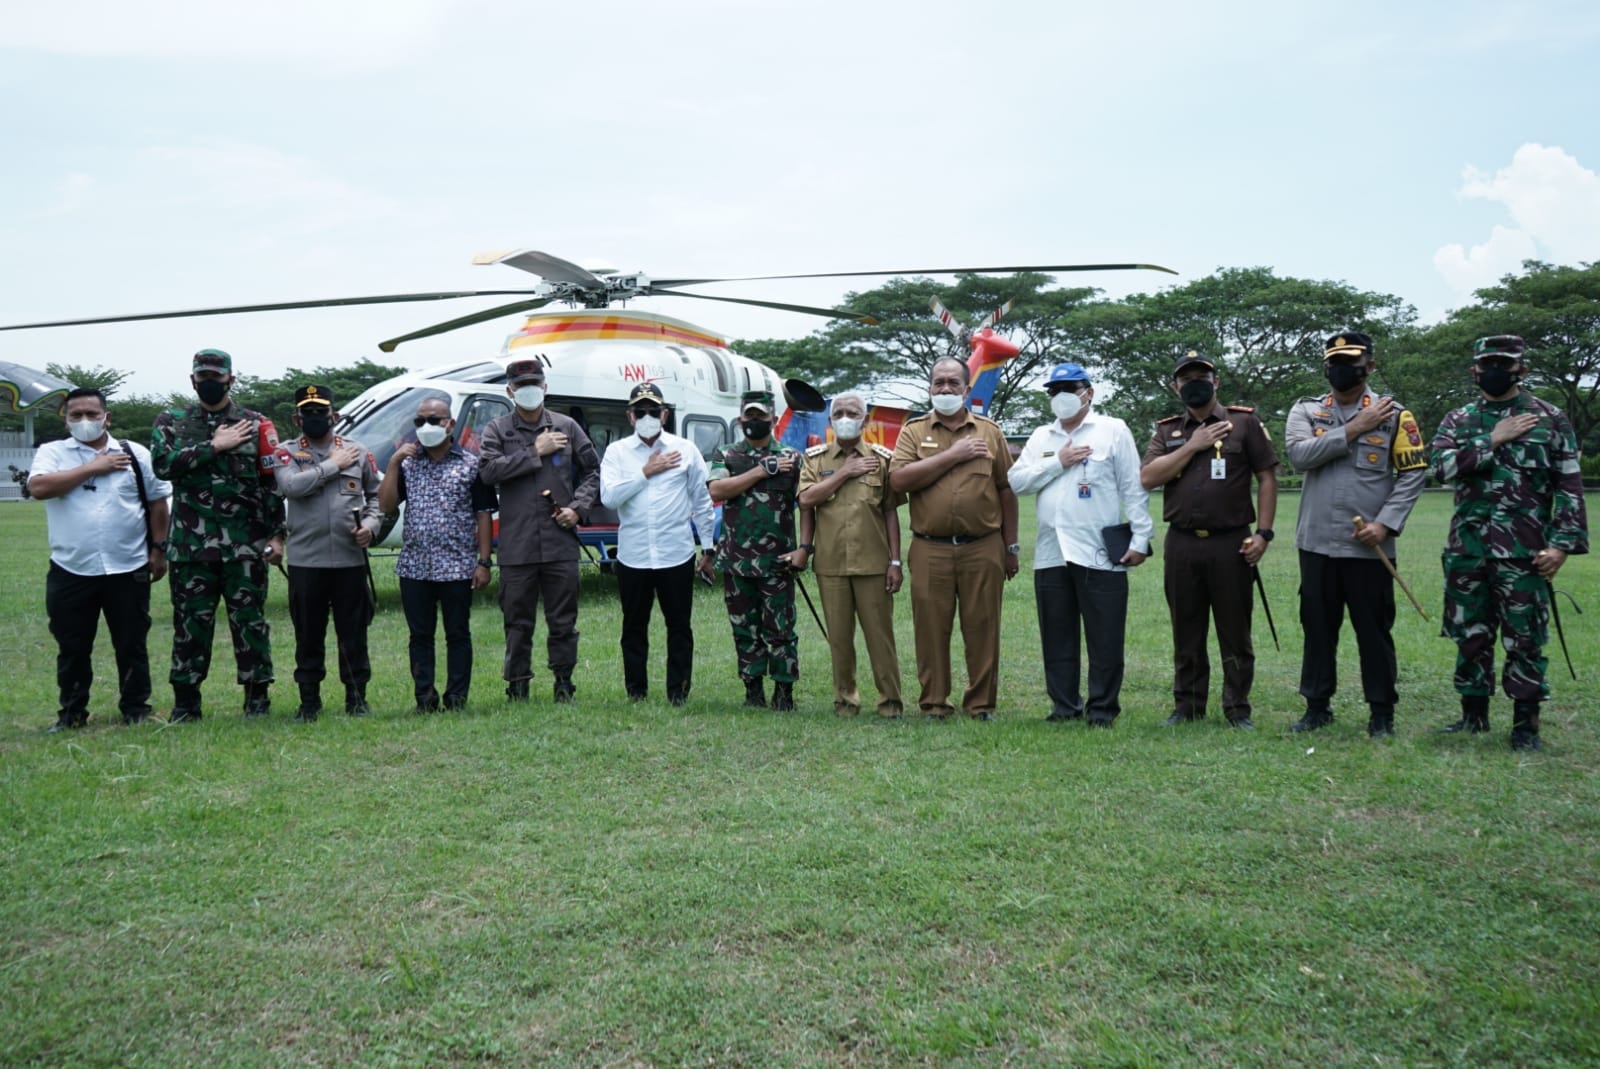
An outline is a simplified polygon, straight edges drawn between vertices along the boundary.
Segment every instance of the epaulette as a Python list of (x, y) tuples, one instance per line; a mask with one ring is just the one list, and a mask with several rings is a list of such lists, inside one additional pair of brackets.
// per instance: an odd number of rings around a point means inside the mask
[(910, 418), (904, 422), (903, 427), (908, 427), (915, 423), (928, 421), (932, 419), (934, 415), (931, 411), (921, 415)]
[(808, 457), (818, 456), (826, 452), (829, 447), (827, 443), (823, 443), (807, 448), (804, 453)]
[(1157, 425), (1175, 422), (1184, 418), (1183, 415), (1173, 415), (1157, 421)]
[(976, 419), (991, 423), (993, 425), (998, 426), (997, 422), (991, 418), (977, 412), (972, 412), (972, 414)]
[(1252, 414), (1256, 411), (1252, 406), (1235, 405), (1228, 405), (1225, 406), (1228, 411)]
[(887, 460), (892, 460), (894, 456), (894, 452), (881, 444), (877, 443), (873, 443), (870, 447), (873, 452), (880, 457)]

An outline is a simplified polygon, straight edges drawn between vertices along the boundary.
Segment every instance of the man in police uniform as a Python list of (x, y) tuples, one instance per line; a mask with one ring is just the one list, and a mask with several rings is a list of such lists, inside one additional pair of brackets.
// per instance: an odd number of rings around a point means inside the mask
[(770, 391), (754, 390), (742, 393), (737, 424), (743, 439), (717, 451), (710, 460), (708, 491), (713, 502), (723, 502), (723, 526), (716, 562), (723, 573), (725, 600), (733, 633), (740, 677), (746, 687), (746, 706), (765, 707), (764, 676), (773, 678), (772, 709), (793, 710), (793, 686), (799, 675), (795, 607), (795, 572), (804, 567), (806, 553), (795, 546), (793, 519), (797, 496), (800, 456), (773, 438), (774, 399)]
[(154, 423), (151, 452), (156, 475), (174, 484), (168, 555), (174, 626), (171, 680), (174, 691), (173, 722), (198, 721), (202, 714), (200, 688), (209, 671), (218, 599), (225, 603), (247, 718), (268, 715), (273, 677), (269, 627), (264, 614), (268, 567), (282, 561), (284, 550), (283, 506), (273, 476), (278, 439), (271, 419), (234, 403), (229, 396), (235, 380), (229, 353), (205, 348), (193, 357), (191, 380), (199, 403), (161, 413)]
[(800, 479), (802, 561), (816, 544), (815, 569), (826, 621), (833, 674), (835, 712), (841, 716), (858, 716), (862, 700), (856, 685), (855, 626), (859, 617), (872, 667), (880, 717), (899, 717), (902, 713), (901, 686), (893, 623), (893, 596), (902, 587), (901, 536), (897, 507), (900, 499), (888, 486), (888, 464), (894, 454), (880, 444), (868, 444), (861, 438), (867, 411), (861, 396), (849, 392), (833, 398), (830, 415), (835, 441), (807, 449)]
[(1392, 736), (1398, 669), (1392, 631), (1395, 615), (1393, 579), (1377, 553), (1394, 560), (1395, 540), (1424, 487), (1427, 471), (1426, 454), (1415, 418), (1392, 398), (1372, 393), (1367, 381), (1374, 364), (1371, 338), (1361, 332), (1345, 332), (1326, 341), (1323, 370), (1332, 392), (1297, 402), (1288, 415), (1284, 447), (1291, 465), (1305, 475), (1295, 535), (1300, 571), (1300, 615), (1304, 638), (1300, 690), (1307, 703), (1305, 714), (1291, 726), (1295, 732), (1313, 731), (1333, 721), (1330, 701), (1336, 689), (1338, 635), (1347, 609), (1357, 640), (1363, 691), (1370, 710), (1367, 733), (1374, 738)]
[[(1164, 546), (1164, 581), (1174, 640), (1174, 711), (1166, 722), (1169, 726), (1200, 719), (1205, 716), (1211, 675), (1206, 643), (1211, 616), (1215, 621), (1224, 677), (1222, 704), (1229, 726), (1253, 730), (1249, 697), (1255, 671), (1251, 630), (1253, 570), (1272, 541), (1277, 491), (1277, 457), (1264, 426), (1247, 406), (1222, 406), (1216, 399), (1219, 380), (1214, 364), (1191, 349), (1178, 357), (1170, 385), (1185, 405), (1185, 413), (1158, 421), (1141, 463), (1141, 484), (1148, 490), (1163, 487), (1163, 513), (1169, 527)], [(1257, 480), (1257, 507), (1251, 508), (1250, 483)]]
[(333, 435), (332, 427), (338, 416), (328, 387), (308, 384), (295, 391), (296, 421), (303, 434), (295, 441), (281, 445), (276, 454), (275, 482), (287, 505), (288, 535), (289, 608), (296, 635), (296, 679), (301, 697), (296, 720), (315, 721), (322, 709), (320, 686), (326, 674), (325, 641), (330, 610), (337, 638), (339, 675), (345, 689), (345, 712), (351, 715), (367, 714), (366, 686), (372, 676), (366, 637), (372, 609), (367, 551), (381, 528), (382, 516), (378, 501), (379, 478), (374, 457), (358, 442)]
[(572, 702), (576, 689), (572, 678), (577, 659), (579, 524), (585, 522), (598, 494), (600, 459), (587, 434), (574, 419), (545, 408), (545, 368), (535, 359), (519, 359), (507, 365), (508, 391), (516, 410), (491, 422), (484, 430), (480, 454), (479, 479), (498, 490), (500, 505), (500, 599), (507, 642), (503, 671), (509, 700), (528, 700), (535, 616), (541, 597), (544, 603), (548, 665), (553, 677), (553, 699), (558, 702)]
[(1588, 552), (1587, 521), (1576, 436), (1570, 419), (1558, 408), (1519, 388), (1527, 369), (1524, 339), (1510, 334), (1477, 339), (1474, 346), (1474, 376), (1481, 398), (1447, 414), (1429, 448), (1434, 477), (1455, 487), (1455, 509), (1443, 558), (1445, 585), (1444, 631), (1458, 646), (1453, 685), (1461, 696), (1462, 718), (1441, 731), (1487, 732), (1489, 703), (1494, 687), (1494, 645), (1497, 631), (1506, 656), (1500, 685), (1513, 702), (1512, 749), (1540, 750), (1540, 704), (1549, 697), (1546, 656), (1552, 580), (1569, 555)]
[(950, 356), (935, 361), (930, 370), (930, 397), (934, 411), (906, 422), (899, 434), (891, 463), (890, 488), (909, 497), (913, 541), (910, 551), (913, 620), (920, 692), (918, 706), (924, 715), (941, 719), (952, 715), (950, 645), (953, 622), (959, 602), (968, 680), (961, 707), (973, 719), (992, 720), (997, 701), (1002, 587), (1019, 572), (1018, 505), (1007, 478), (1012, 459), (1002, 430), (992, 421), (967, 408), (971, 390), (967, 364)]

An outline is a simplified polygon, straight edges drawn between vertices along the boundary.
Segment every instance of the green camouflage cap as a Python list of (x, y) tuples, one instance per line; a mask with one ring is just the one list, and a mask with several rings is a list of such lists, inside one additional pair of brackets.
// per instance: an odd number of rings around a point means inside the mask
[(219, 371), (225, 374), (232, 374), (232, 359), (230, 354), (219, 349), (208, 348), (201, 350), (194, 354), (192, 365), (192, 373), (203, 371)]
[(1479, 338), (1473, 343), (1473, 361), (1493, 357), (1503, 357), (1515, 359), (1519, 363), (1523, 362), (1526, 346), (1523, 338), (1515, 335), (1497, 335)]
[(769, 416), (773, 415), (775, 409), (772, 391), (764, 390), (750, 390), (741, 394), (739, 410), (739, 415), (743, 417), (750, 408), (758, 408), (762, 410), (762, 414)]

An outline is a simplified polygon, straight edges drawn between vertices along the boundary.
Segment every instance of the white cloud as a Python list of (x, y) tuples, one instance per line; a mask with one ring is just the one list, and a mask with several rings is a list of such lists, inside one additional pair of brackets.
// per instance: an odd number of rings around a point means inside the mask
[(1459, 197), (1494, 202), (1504, 206), (1515, 226), (1494, 225), (1487, 241), (1469, 248), (1458, 242), (1438, 248), (1433, 258), (1435, 268), (1445, 280), (1463, 296), (1517, 270), (1524, 259), (1541, 258), (1562, 262), (1590, 261), (1600, 254), (1600, 176), (1559, 147), (1529, 143), (1519, 147), (1509, 165), (1491, 174), (1469, 165), (1464, 171)]

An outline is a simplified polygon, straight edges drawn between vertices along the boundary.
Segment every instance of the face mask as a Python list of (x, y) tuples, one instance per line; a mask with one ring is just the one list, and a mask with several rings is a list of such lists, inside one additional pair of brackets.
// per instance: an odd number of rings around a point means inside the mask
[(836, 438), (840, 440), (851, 441), (859, 439), (862, 430), (863, 419), (841, 417), (833, 420), (832, 424)]
[(516, 405), (520, 408), (527, 411), (535, 411), (542, 407), (545, 399), (545, 393), (542, 387), (529, 385), (517, 388), (513, 395)]
[(1066, 421), (1074, 418), (1082, 409), (1082, 403), (1077, 393), (1064, 390), (1053, 395), (1050, 399), (1051, 410), (1058, 420)]
[(1345, 392), (1353, 389), (1365, 381), (1367, 373), (1365, 368), (1347, 364), (1330, 364), (1325, 367), (1325, 376), (1333, 389), (1337, 392)]
[(637, 434), (641, 439), (648, 440), (655, 439), (662, 431), (662, 420), (655, 416), (641, 416), (636, 418), (634, 428)]
[(1213, 399), (1214, 393), (1214, 385), (1209, 380), (1192, 380), (1183, 384), (1180, 388), (1180, 398), (1187, 407), (1198, 408), (1205, 405)]
[(950, 416), (960, 411), (965, 406), (965, 396), (958, 394), (938, 394), (931, 397), (932, 406), (939, 415)]
[(226, 380), (202, 379), (196, 382), (195, 387), (196, 393), (203, 404), (214, 406), (220, 403), (227, 395), (229, 391), (229, 384)]
[(434, 448), (445, 442), (450, 434), (443, 425), (426, 424), (416, 430), (416, 436), (420, 444), (425, 448)]
[(1501, 367), (1487, 366), (1479, 369), (1478, 376), (1478, 385), (1489, 397), (1500, 397), (1510, 391), (1516, 381), (1515, 374), (1511, 371)]
[(98, 440), (104, 432), (105, 426), (105, 419), (98, 420), (86, 420), (68, 423), (68, 428), (73, 438), (80, 442), (89, 443)]
[(746, 420), (741, 424), (742, 432), (747, 439), (760, 440), (769, 437), (772, 425), (770, 420)]
[(331, 430), (332, 422), (330, 416), (318, 414), (302, 414), (301, 419), (301, 427), (306, 436), (313, 440), (320, 440), (328, 435)]

